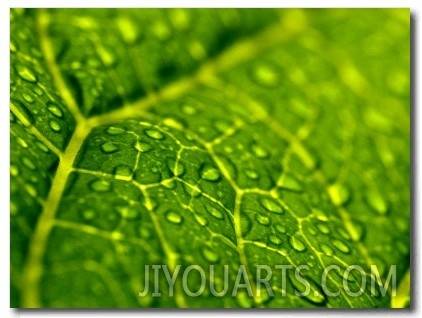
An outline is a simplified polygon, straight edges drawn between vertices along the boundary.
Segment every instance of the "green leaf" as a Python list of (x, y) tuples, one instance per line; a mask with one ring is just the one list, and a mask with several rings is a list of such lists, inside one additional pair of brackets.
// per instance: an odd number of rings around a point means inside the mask
[[(11, 234), (11, 307), (119, 307), (375, 307), (408, 306), (410, 282), (410, 180), (409, 9), (321, 10), (263, 9), (11, 9), (11, 84), (10, 88), (11, 186), (10, 218)], [(388, 283), (391, 265), (395, 265), (400, 298), (391, 297), (391, 288), (384, 296), (378, 286), (371, 288), (371, 265), (376, 265), (382, 285)], [(223, 265), (228, 265), (228, 292), (222, 297), (212, 296), (210, 282), (220, 292), (224, 286)], [(166, 265), (169, 276), (179, 270), (172, 296), (162, 267), (153, 271), (152, 265)], [(267, 276), (260, 266), (272, 269), (271, 285), (274, 297), (256, 280)], [(365, 270), (366, 285), (356, 269), (351, 271), (345, 284), (342, 276), (353, 264)], [(205, 271), (206, 288), (196, 298), (190, 295), (201, 289), (200, 272), (197, 265)], [(324, 287), (320, 276), (330, 264), (340, 268), (329, 272)], [(301, 264), (309, 267), (301, 272), (302, 281), (292, 274)], [(283, 273), (276, 265), (289, 265), (291, 269)], [(323, 288), (341, 292), (335, 298)], [(148, 295), (138, 296), (150, 284)], [(159, 288), (160, 297), (155, 297), (153, 288)], [(214, 265), (215, 275), (211, 278), (210, 265)], [(310, 294), (297, 295), (309, 287)], [(151, 268), (146, 278), (145, 265)], [(159, 286), (154, 285), (157, 272)]]

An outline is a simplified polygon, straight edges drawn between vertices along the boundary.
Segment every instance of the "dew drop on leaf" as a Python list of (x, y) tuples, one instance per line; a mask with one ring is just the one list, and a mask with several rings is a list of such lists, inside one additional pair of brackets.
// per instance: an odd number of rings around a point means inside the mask
[(166, 214), (166, 219), (170, 222), (174, 224), (181, 224), (183, 220), (182, 216), (178, 213), (173, 211), (168, 211)]
[(348, 254), (350, 251), (349, 247), (346, 244), (339, 240), (334, 240), (332, 243), (335, 248), (339, 251), (343, 253)]
[(108, 154), (117, 152), (120, 149), (112, 142), (106, 142), (101, 145), (101, 150), (106, 153)]
[(195, 214), (195, 219), (197, 223), (201, 226), (206, 226), (208, 223), (207, 219), (202, 216), (198, 214)]
[(17, 143), (23, 148), (28, 148), (28, 143), (27, 145), (26, 141), (19, 137), (17, 139)]
[(23, 93), (22, 96), (25, 101), (29, 103), (33, 103), (34, 102), (34, 98), (30, 95), (26, 93)]
[(194, 115), (197, 111), (194, 107), (188, 104), (186, 104), (182, 106), (182, 112), (187, 115)]
[(284, 175), (281, 179), (277, 185), (282, 188), (293, 191), (300, 192), (303, 190), (298, 180), (293, 177), (288, 175)]
[(275, 227), (276, 230), (280, 233), (285, 234), (286, 232), (286, 228), (285, 226), (280, 224), (276, 224)]
[(132, 168), (128, 166), (124, 165), (120, 165), (116, 167), (115, 166), (114, 173), (115, 177), (118, 179), (126, 179), (132, 175)]
[(40, 150), (41, 149), (43, 152), (48, 153), (49, 151), (49, 150), (46, 145), (45, 146), (42, 142), (36, 141), (36, 144)]
[(48, 104), (48, 108), (49, 112), (53, 114), (55, 116), (59, 118), (61, 118), (63, 117), (63, 113), (61, 109), (57, 104), (50, 102)]
[(110, 135), (121, 135), (126, 133), (127, 132), (123, 129), (119, 127), (116, 127), (112, 126), (107, 128), (106, 133)]
[(289, 237), (289, 244), (290, 244), (292, 248), (299, 252), (301, 252), (305, 251), (306, 247), (304, 243), (299, 239), (299, 238), (293, 236)]
[(38, 87), (34, 87), (33, 90), (35, 93), (36, 94), (39, 96), (43, 96), (44, 93), (42, 89)]
[(221, 177), (220, 172), (216, 169), (212, 167), (208, 166), (204, 166), (201, 170), (201, 176), (204, 180), (211, 181), (218, 181)]
[(262, 147), (258, 144), (254, 143), (251, 147), (251, 152), (258, 158), (263, 159), (268, 158), (269, 155), (267, 151)]
[(236, 303), (242, 308), (251, 308), (253, 304), (253, 300), (252, 297), (249, 296), (246, 291), (242, 290), (238, 290), (236, 299)]
[(376, 189), (372, 189), (368, 191), (367, 191), (365, 196), (367, 204), (368, 204), (371, 209), (379, 214), (383, 215), (387, 214), (388, 210), (388, 206), (386, 201), (382, 196), (379, 191), (375, 190)]
[(161, 140), (165, 137), (163, 133), (157, 130), (153, 129), (147, 129), (146, 131), (145, 129), (145, 134), (149, 137), (156, 140)]
[(328, 218), (326, 214), (322, 211), (316, 208), (313, 208), (312, 211), (313, 215), (319, 220), (324, 222), (328, 221)]
[(22, 102), (14, 100), (15, 101), (12, 101), (13, 106), (16, 107), (17, 111), (22, 114), (25, 119), (26, 120), (22, 123), (26, 126), (35, 124), (35, 119), (33, 115), (29, 110)]
[(15, 177), (19, 175), (19, 171), (18, 167), (14, 165), (10, 165), (10, 174)]
[(270, 235), (269, 237), (269, 241), (273, 244), (279, 246), (277, 245), (281, 245), (282, 241), (278, 236), (274, 235)]
[(247, 169), (245, 172), (247, 177), (253, 180), (255, 180), (259, 178), (259, 177), (258, 173), (254, 170)]
[(24, 65), (20, 64), (16, 64), (15, 68), (19, 76), (24, 80), (29, 82), (34, 83), (37, 81), (37, 78), (33, 71), (28, 67)]
[(111, 184), (109, 181), (102, 179), (99, 179), (92, 181), (90, 185), (91, 189), (97, 192), (106, 192), (111, 190)]
[(262, 225), (265, 225), (266, 226), (270, 224), (270, 220), (268, 216), (261, 214), (256, 214), (255, 218), (258, 223)]
[(265, 63), (260, 63), (256, 65), (255, 65), (252, 71), (252, 75), (253, 79), (256, 83), (267, 87), (270, 86), (276, 86), (279, 82), (279, 75), (276, 69), (269, 64)]
[(126, 207), (120, 208), (119, 211), (123, 218), (128, 219), (135, 219), (139, 216), (139, 212), (136, 208), (127, 206)]
[(95, 210), (89, 209), (88, 210), (84, 210), (82, 213), (82, 216), (85, 220), (90, 221), (88, 220), (93, 220), (95, 218), (96, 214)]
[(330, 233), (330, 229), (329, 228), (326, 224), (322, 223), (319, 223), (316, 225), (319, 231), (323, 234), (328, 234)]
[(51, 120), (49, 124), (51, 129), (56, 132), (60, 132), (61, 131), (61, 127), (59, 123), (57, 121)]
[(267, 210), (274, 213), (278, 213), (280, 214), (284, 212), (281, 206), (275, 201), (273, 199), (267, 198), (264, 197), (264, 198), (259, 199), (260, 204)]
[(36, 167), (32, 160), (27, 157), (23, 157), (22, 160), (23, 165), (32, 170), (35, 170), (36, 168)]
[(217, 209), (211, 206), (206, 206), (206, 209), (208, 213), (212, 216), (217, 219), (222, 220), (224, 217), (223, 213)]
[(134, 145), (135, 149), (139, 151), (140, 152), (148, 152), (152, 150), (153, 148), (153, 146), (148, 143), (139, 141), (137, 141)]
[(208, 262), (212, 264), (217, 262), (219, 260), (219, 256), (214, 250), (207, 246), (202, 249), (202, 253), (204, 257)]
[(333, 249), (331, 247), (324, 243), (321, 243), (320, 246), (321, 251), (326, 255), (328, 256), (332, 256), (333, 254)]

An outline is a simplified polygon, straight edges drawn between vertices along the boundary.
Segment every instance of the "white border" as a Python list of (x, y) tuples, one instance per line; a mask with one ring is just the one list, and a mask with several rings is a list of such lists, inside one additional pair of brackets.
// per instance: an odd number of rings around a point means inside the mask
[[(415, 53), (421, 54), (420, 45), (421, 41), (420, 18), (420, 1), (393, 1), (389, 0), (379, 1), (358, 0), (352, 1), (341, 1), (337, 0), (323, 1), (307, 1), (303, 0), (289, 1), (272, 1), (264, 0), (256, 1), (234, 0), (229, 1), (223, 0), (202, 2), (196, 1), (180, 1), (158, 0), (144, 2), (123, 0), (111, 2), (78, 0), (69, 1), (65, 0), (36, 1), (20, 0), (15, 1), (3, 0), (0, 4), (0, 98), (1, 103), (0, 112), (0, 144), (2, 148), (0, 165), (1, 195), (0, 199), (2, 218), (0, 222), (1, 253), (0, 272), (3, 291), (0, 298), (0, 317), (74, 317), (87, 318), (96, 315), (103, 317), (152, 317), (157, 317), (169, 314), (177, 316), (194, 316), (201, 315), (215, 317), (222, 314), (215, 311), (202, 312), (194, 311), (152, 311), (132, 312), (124, 311), (100, 312), (96, 311), (44, 312), (29, 311), (19, 312), (9, 309), (9, 196), (10, 192), (9, 179), (9, 84), (9, 7), (196, 7), (200, 6), (211, 7), (349, 7), (410, 7), (414, 19), (415, 45)], [(418, 224), (413, 225), (414, 232), (413, 236), (413, 251), (417, 252), (421, 244), (421, 237), (418, 233), (421, 217), (416, 217), (419, 211), (420, 202), (418, 182), (421, 176), (416, 159), (421, 157), (421, 130), (416, 123), (421, 123), (422, 112), (417, 110), (420, 105), (417, 92), (421, 92), (421, 85), (419, 80), (420, 64), (415, 56), (412, 62), (417, 67), (413, 78), (416, 82), (414, 97), (415, 118), (413, 122), (415, 126), (414, 145), (414, 176), (415, 180), (413, 194), (415, 198), (413, 215)], [(419, 314), (421, 294), (414, 286), (412, 298), (415, 308), (412, 312), (406, 311), (384, 311), (359, 312), (359, 316), (368, 316), (372, 314), (388, 317), (395, 315), (414, 315)], [(312, 317), (319, 314), (315, 311), (287, 312), (286, 311), (272, 311), (258, 312), (267, 316), (297, 317), (295, 316)], [(422, 271), (418, 269), (420, 262), (420, 253), (415, 253), (413, 262), (414, 268), (412, 281), (419, 287)], [(256, 315), (258, 311), (224, 311), (231, 316)], [(320, 316), (340, 316), (338, 311), (324, 311)], [(355, 310), (346, 313), (342, 310), (341, 315), (356, 314)]]

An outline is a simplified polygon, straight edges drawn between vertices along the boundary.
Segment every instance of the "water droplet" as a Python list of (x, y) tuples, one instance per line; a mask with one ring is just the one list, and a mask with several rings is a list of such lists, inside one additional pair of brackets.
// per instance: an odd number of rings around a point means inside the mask
[(269, 217), (265, 215), (261, 214), (256, 214), (255, 217), (256, 221), (260, 224), (265, 226), (270, 224), (271, 223)]
[(33, 97), (30, 95), (26, 93), (23, 93), (22, 96), (25, 101), (29, 103), (33, 103), (34, 101)]
[(61, 109), (57, 104), (50, 102), (46, 105), (48, 105), (48, 110), (55, 116), (59, 118), (61, 118), (63, 117), (63, 113)]
[(254, 143), (251, 147), (251, 152), (257, 157), (261, 159), (263, 159), (268, 158), (269, 154), (268, 153), (263, 147), (258, 144)]
[(275, 227), (276, 230), (281, 233), (284, 234), (286, 233), (286, 228), (285, 226), (280, 224), (276, 224)]
[(28, 148), (28, 143), (27, 145), (26, 141), (19, 137), (17, 139), (17, 143), (23, 148)]
[(274, 235), (270, 235), (269, 237), (269, 241), (273, 244), (279, 246), (277, 245), (281, 245), (282, 241), (278, 236)]
[[(288, 277), (292, 284), (296, 292), (303, 294), (304, 299), (316, 305), (324, 305), (327, 301), (326, 297), (323, 293), (321, 288), (314, 280), (309, 277), (301, 277), (304, 278), (300, 281), (296, 279), (295, 275), (295, 271), (291, 270), (286, 273), (288, 273)], [(308, 289), (310, 293), (305, 293)]]
[(197, 198), (201, 196), (202, 194), (201, 190), (195, 186), (190, 186), (186, 184), (184, 184), (184, 188), (187, 193), (191, 196), (195, 198)]
[(9, 47), (11, 52), (13, 52), (13, 53), (17, 51), (16, 45), (12, 42), (10, 42)]
[(181, 224), (183, 220), (182, 216), (179, 214), (173, 211), (170, 211), (166, 213), (166, 219), (170, 222), (174, 224)]
[(264, 198), (259, 199), (259, 201), (264, 208), (269, 211), (274, 213), (278, 213), (280, 214), (284, 212), (282, 208), (277, 202), (272, 199), (264, 197)]
[(297, 180), (293, 177), (288, 175), (284, 175), (281, 179), (277, 185), (282, 188), (293, 191), (297, 192), (301, 192), (303, 190), (298, 180)]
[(24, 80), (29, 82), (34, 83), (37, 81), (37, 78), (33, 71), (26, 66), (22, 64), (17, 64), (15, 67), (16, 70), (19, 76)]
[(328, 193), (330, 197), (332, 202), (337, 206), (341, 206), (348, 202), (350, 198), (350, 192), (346, 186), (339, 184), (334, 184), (328, 187)]
[(181, 161), (179, 160), (176, 164), (176, 161), (172, 159), (167, 162), (168, 168), (169, 168), (173, 175), (177, 177), (182, 175), (184, 173), (185, 169), (185, 168)]
[(35, 197), (37, 196), (37, 191), (32, 185), (28, 184), (26, 184), (25, 187), (26, 190), (30, 196)]
[(201, 170), (201, 176), (204, 180), (211, 181), (218, 181), (221, 177), (220, 172), (216, 169), (214, 167), (208, 166), (204, 166)]
[(365, 198), (367, 203), (372, 210), (382, 215), (383, 215), (387, 214), (388, 210), (388, 205), (386, 201), (382, 196), (380, 192), (374, 189), (370, 189), (366, 194)]
[(362, 240), (365, 234), (365, 224), (357, 220), (354, 220), (353, 222), (353, 226), (349, 229), (353, 241), (358, 241)]
[(146, 131), (145, 129), (145, 134), (149, 137), (153, 139), (160, 140), (164, 139), (164, 134), (160, 131), (153, 129), (147, 129)]
[(48, 153), (49, 151), (49, 150), (42, 142), (36, 141), (36, 144), (40, 150), (41, 149), (43, 152)]
[(92, 189), (93, 190), (97, 192), (105, 192), (110, 191), (111, 187), (111, 183), (109, 181), (102, 179), (99, 179), (92, 181), (90, 185)]
[(247, 177), (253, 180), (259, 179), (258, 178), (259, 176), (257, 172), (254, 170), (247, 169), (245, 172)]
[(217, 219), (221, 220), (224, 219), (224, 214), (219, 210), (211, 206), (206, 206), (206, 209), (209, 214)]
[(217, 131), (221, 132), (219, 133), (223, 133), (227, 132), (230, 128), (232, 124), (228, 121), (222, 120), (217, 120), (214, 124)]
[(305, 251), (306, 247), (304, 243), (299, 239), (293, 236), (289, 237), (289, 243), (293, 249), (294, 249), (299, 252), (301, 252)]
[(50, 124), (50, 128), (54, 131), (56, 132), (60, 132), (61, 131), (61, 127), (59, 123), (53, 120), (51, 120), (49, 124)]
[(125, 206), (127, 207), (119, 208), (119, 211), (123, 218), (130, 219), (130, 220), (138, 218), (139, 214), (139, 211), (133, 207)]
[(310, 225), (307, 227), (307, 228), (310, 234), (312, 235), (316, 235), (317, 233), (314, 227)]
[(337, 231), (343, 239), (348, 240), (348, 242), (351, 238), (349, 233), (347, 232), (345, 228), (341, 227), (337, 227)]
[(328, 256), (332, 256), (333, 254), (333, 249), (327, 245), (323, 243), (320, 246), (321, 251)]
[(119, 127), (110, 126), (112, 127), (107, 128), (106, 132), (108, 133), (106, 134), (113, 135), (121, 135), (126, 133), (126, 130), (123, 129)]
[(13, 216), (18, 214), (19, 210), (18, 206), (13, 202), (10, 202), (10, 215), (12, 215)]
[(117, 152), (120, 149), (112, 142), (106, 142), (101, 145), (101, 150), (106, 153), (108, 154)]
[(117, 58), (115, 54), (109, 49), (102, 46), (97, 46), (97, 52), (104, 65), (104, 66), (109, 67), (113, 66), (117, 60)]
[(330, 233), (330, 229), (329, 228), (326, 224), (320, 223), (318, 223), (317, 226), (318, 230), (322, 233), (324, 234), (328, 234)]
[(163, 41), (169, 38), (171, 34), (171, 32), (168, 26), (162, 21), (157, 20), (152, 26), (152, 28), (151, 30), (153, 34), (155, 34), (158, 39)]
[(116, 167), (115, 166), (114, 173), (116, 179), (125, 180), (130, 180), (130, 179), (132, 175), (132, 168), (128, 166), (124, 165), (120, 165)]
[(33, 115), (29, 110), (22, 102), (15, 100), (13, 100), (12, 104), (16, 109), (16, 111), (22, 115), (23, 119), (21, 120), (24, 125), (28, 127), (29, 126), (34, 124), (35, 123), (35, 119)]
[(87, 210), (82, 211), (82, 217), (86, 220), (88, 221), (94, 219), (96, 215), (96, 214), (95, 210), (89, 209)]
[(194, 115), (197, 111), (193, 106), (186, 104), (182, 106), (182, 112), (187, 115)]
[(253, 79), (259, 84), (266, 86), (276, 86), (279, 82), (279, 74), (275, 67), (269, 63), (258, 63), (260, 64), (254, 66), (252, 73)]
[(44, 94), (42, 89), (38, 87), (34, 87), (33, 90), (38, 96), (42, 96)]
[(198, 224), (202, 226), (206, 226), (208, 223), (207, 219), (202, 216), (198, 214), (195, 214), (195, 219)]
[(138, 152), (143, 152), (145, 153), (150, 151), (154, 148), (150, 144), (145, 142), (137, 141), (134, 146), (136, 150), (140, 151)]
[(18, 167), (14, 165), (10, 165), (10, 173), (11, 175), (16, 177), (17, 176), (19, 175), (19, 171)]
[(332, 242), (334, 247), (339, 251), (346, 254), (350, 252), (350, 250), (348, 246), (346, 244), (339, 240), (335, 240)]
[(36, 168), (35, 164), (32, 161), (32, 160), (27, 157), (23, 157), (22, 160), (23, 165), (32, 170), (35, 170)]
[(314, 208), (312, 210), (313, 215), (319, 220), (324, 222), (328, 221), (328, 218), (326, 214), (322, 211), (318, 209)]
[(215, 251), (208, 247), (205, 247), (202, 251), (203, 255), (206, 260), (212, 264), (215, 263), (219, 260), (219, 256)]
[(128, 44), (132, 44), (136, 42), (139, 36), (139, 31), (137, 27), (137, 24), (133, 23), (129, 18), (125, 17), (117, 18), (117, 25), (124, 41)]

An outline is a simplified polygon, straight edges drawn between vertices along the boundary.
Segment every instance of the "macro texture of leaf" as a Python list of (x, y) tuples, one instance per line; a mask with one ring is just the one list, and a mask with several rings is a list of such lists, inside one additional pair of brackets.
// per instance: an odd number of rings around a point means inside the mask
[[(410, 96), (409, 9), (374, 10), (172, 9), (11, 9), (10, 76), (11, 199), (10, 204), (11, 248), (11, 307), (285, 307), (391, 307), (392, 299), (389, 294), (372, 296), (369, 284), (359, 297), (350, 297), (343, 287), (341, 273), (332, 272), (327, 281), (329, 289), (342, 291), (338, 297), (327, 297), (319, 284), (322, 272), (328, 265), (337, 265), (343, 270), (354, 263), (370, 273), (370, 265), (376, 265), (384, 280), (391, 265), (397, 265), (397, 282), (408, 277), (410, 262)], [(281, 270), (272, 272), (274, 296), (239, 293), (234, 297), (214, 297), (207, 289), (199, 297), (188, 297), (177, 282), (173, 298), (164, 287), (161, 297), (137, 296), (145, 288), (144, 265), (165, 264), (171, 269), (190, 266), (229, 265), (230, 287), (234, 283), (239, 265), (245, 265), (254, 289), (256, 265), (308, 265), (307, 279), (311, 282), (311, 294), (301, 298), (294, 293), (295, 277), (290, 277), (283, 291)], [(351, 290), (359, 290), (360, 276), (349, 275)], [(189, 276), (191, 289), (197, 291), (199, 277)], [(165, 287), (164, 275), (159, 282)]]

